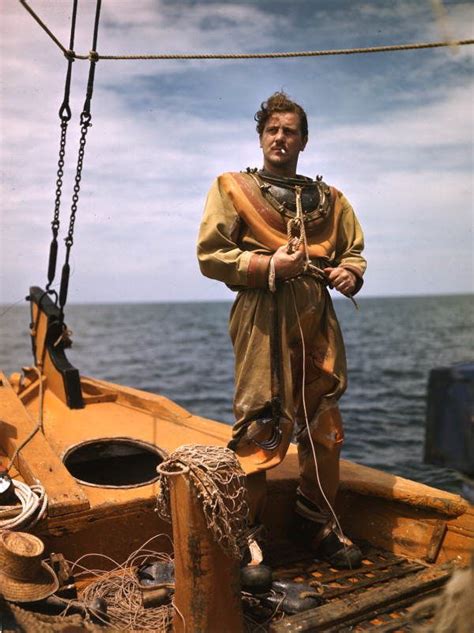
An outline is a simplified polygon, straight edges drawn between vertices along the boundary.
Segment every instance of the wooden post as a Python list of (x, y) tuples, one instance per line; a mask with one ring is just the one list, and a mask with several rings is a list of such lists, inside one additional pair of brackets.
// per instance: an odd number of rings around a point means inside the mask
[(175, 566), (175, 581), (176, 585), (174, 602), (176, 609), (173, 629), (176, 633), (243, 633), (243, 618), (240, 593), (239, 562), (230, 558), (213, 539), (212, 535), (207, 527), (200, 503), (186, 473), (187, 469), (180, 472), (163, 473), (169, 477), (171, 515), (172, 519)]

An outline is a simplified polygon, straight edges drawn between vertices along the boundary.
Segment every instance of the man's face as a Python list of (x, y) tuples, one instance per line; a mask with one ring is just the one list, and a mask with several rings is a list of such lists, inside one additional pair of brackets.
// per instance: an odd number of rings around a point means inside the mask
[(302, 137), (299, 114), (291, 112), (284, 112), (271, 115), (267, 122), (260, 138), (260, 144), (262, 148), (264, 160), (264, 168), (268, 171), (277, 175), (291, 177), (295, 175), (299, 154), (305, 147), (307, 141), (307, 137)]

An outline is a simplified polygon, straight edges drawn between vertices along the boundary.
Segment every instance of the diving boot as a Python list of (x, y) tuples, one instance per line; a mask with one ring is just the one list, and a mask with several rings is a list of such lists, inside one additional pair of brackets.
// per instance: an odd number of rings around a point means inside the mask
[(247, 545), (243, 551), (240, 573), (240, 579), (242, 591), (253, 594), (264, 594), (270, 591), (272, 586), (272, 569), (263, 563), (263, 555), (261, 547), (262, 542), (265, 538), (265, 529), (263, 525), (259, 524), (250, 528), (247, 535)]
[(316, 522), (296, 514), (295, 531), (304, 543), (317, 559), (328, 563), (333, 567), (337, 569), (354, 569), (360, 567), (362, 563), (362, 553), (358, 546), (353, 543), (344, 535), (339, 531), (334, 520), (329, 520), (324, 524)]

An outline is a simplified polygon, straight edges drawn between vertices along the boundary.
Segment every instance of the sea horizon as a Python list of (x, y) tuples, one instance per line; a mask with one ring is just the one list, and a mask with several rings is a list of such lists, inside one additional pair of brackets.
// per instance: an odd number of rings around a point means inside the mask
[[(347, 459), (454, 492), (461, 492), (462, 476), (459, 472), (422, 462), (425, 433), (427, 386), (431, 369), (474, 361), (474, 294), (454, 294), (368, 297), (357, 299), (361, 309), (356, 311), (350, 301), (339, 297), (334, 303), (344, 336), (348, 365), (348, 388), (340, 402), (346, 437), (342, 456)], [(171, 301), (104, 303), (70, 303), (65, 308), (65, 320), (72, 333), (73, 346), (67, 350), (67, 358), (81, 374), (165, 396), (194, 414), (231, 425), (234, 420), (232, 408), (234, 373), (233, 352), (227, 329), (232, 300), (201, 301)], [(26, 303), (0, 310), (0, 368), (8, 375), (33, 362), (29, 332), (29, 311)]]
[[(67, 306), (112, 305), (138, 305), (195, 304), (222, 304), (233, 303), (237, 293), (227, 299), (225, 298), (218, 299), (214, 298), (209, 299), (199, 298), (188, 298), (168, 300), (162, 299), (151, 300), (145, 299), (134, 299), (111, 301), (104, 301), (86, 300), (76, 301), (72, 300), (67, 303), (65, 310), (67, 312)], [(363, 294), (363, 291), (355, 297), (358, 303), (362, 301), (378, 299), (384, 300), (401, 299), (413, 299), (418, 298), (422, 299), (450, 297), (472, 297), (474, 300), (474, 290), (471, 292), (447, 292), (443, 293), (403, 294), (370, 295)], [(7, 308), (18, 306), (22, 303), (28, 303), (27, 296), (25, 293), (24, 297), (13, 302), (4, 301), (0, 302), (0, 310)], [(345, 301), (348, 299), (335, 293), (331, 293), (332, 300), (337, 302), (341, 301)], [(0, 311), (0, 319), (2, 315)]]

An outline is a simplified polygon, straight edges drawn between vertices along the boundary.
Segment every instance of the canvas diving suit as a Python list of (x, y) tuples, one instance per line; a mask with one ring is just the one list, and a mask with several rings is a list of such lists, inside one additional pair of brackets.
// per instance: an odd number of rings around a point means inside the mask
[[(308, 421), (316, 452), (319, 478), (327, 499), (333, 504), (339, 481), (339, 458), (343, 437), (343, 427), (337, 403), (346, 388), (346, 364), (344, 343), (329, 293), (322, 277), (306, 273), (287, 281), (277, 281), (273, 293), (269, 286), (270, 260), (274, 252), (288, 241), (288, 224), (296, 214), (295, 186), (300, 187), (307, 247), (312, 263), (319, 268), (342, 266), (353, 272), (357, 279), (356, 292), (360, 289), (367, 262), (362, 256), (363, 234), (352, 207), (342, 193), (324, 183), (321, 178), (278, 178), (263, 171), (249, 170), (238, 173), (224, 173), (216, 179), (208, 195), (198, 241), (198, 259), (203, 275), (223, 282), (238, 293), (230, 315), (229, 330), (235, 354), (235, 378), (233, 444), (246, 473), (260, 473), (278, 464), (284, 457), (292, 438), (297, 440), (300, 471), (299, 492), (325, 515), (327, 506), (318, 484), (305, 417)], [(278, 397), (279, 402), (278, 445), (268, 449), (265, 442), (273, 433), (272, 424), (259, 423), (271, 419), (275, 385), (272, 381), (272, 332), (277, 326), (279, 366)], [(276, 308), (277, 320), (269, 318)], [(252, 510), (257, 513), (258, 502)]]

